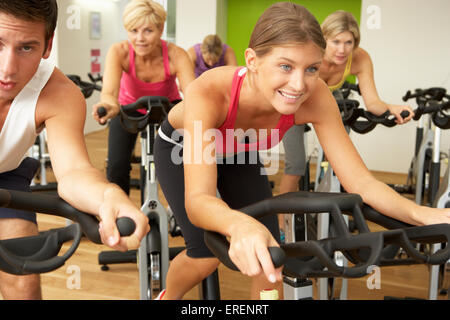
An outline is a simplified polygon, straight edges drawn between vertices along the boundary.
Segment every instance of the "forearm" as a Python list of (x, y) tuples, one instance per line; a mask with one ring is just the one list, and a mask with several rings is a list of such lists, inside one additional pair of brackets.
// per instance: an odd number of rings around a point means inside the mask
[(118, 100), (118, 95), (114, 93), (106, 92), (102, 92), (101, 95), (101, 102), (106, 103), (114, 108), (115, 111), (118, 111), (120, 107), (120, 104)]
[(74, 169), (58, 179), (58, 194), (65, 200), (81, 211), (97, 215), (99, 214), (100, 206), (106, 202), (113, 200), (120, 200), (132, 203), (118, 186), (107, 181), (107, 180), (101, 172), (95, 168), (90, 168)]
[[(398, 124), (402, 124), (408, 122), (414, 116), (414, 112), (409, 106), (405, 105), (395, 105), (386, 103), (380, 100), (379, 100), (366, 106), (367, 110), (371, 112), (376, 115), (380, 115), (388, 111), (392, 115), (394, 115)], [(407, 115), (404, 115), (403, 112), (407, 112)]]
[(366, 183), (361, 183), (357, 188), (349, 189), (350, 192), (359, 194), (362, 198), (364, 203), (369, 205), (379, 212), (385, 215), (412, 225), (423, 225), (425, 223), (419, 214), (422, 208), (412, 201), (407, 199), (396, 192), (385, 184), (373, 178), (374, 179), (368, 179)]
[(382, 101), (381, 100), (377, 100), (366, 104), (366, 109), (370, 112), (376, 115), (380, 115), (384, 113), (389, 110), (388, 105)]
[(217, 232), (227, 236), (231, 236), (234, 227), (245, 221), (254, 220), (254, 219), (238, 211), (232, 209), (222, 200), (214, 196), (203, 194), (202, 195), (192, 196), (189, 201), (186, 201), (186, 211), (191, 222), (196, 226), (203, 229)]

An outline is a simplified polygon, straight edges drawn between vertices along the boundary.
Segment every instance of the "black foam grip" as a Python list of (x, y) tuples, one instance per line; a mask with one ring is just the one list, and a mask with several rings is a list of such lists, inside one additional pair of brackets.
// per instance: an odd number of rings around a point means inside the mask
[(118, 229), (121, 236), (130, 236), (135, 230), (136, 226), (134, 222), (131, 218), (125, 217), (120, 217), (122, 218), (118, 218), (116, 222), (117, 226)]
[[(230, 244), (229, 243), (224, 236), (215, 232), (206, 231), (204, 235), (205, 242), (208, 247), (219, 260), (227, 267), (238, 272), (239, 270), (230, 258), (228, 253)], [(279, 247), (269, 247), (268, 250), (275, 268), (281, 267), (284, 263), (286, 257), (284, 251)]]
[(106, 108), (102, 107), (100, 107), (97, 109), (97, 113), (100, 118), (104, 117), (107, 113)]
[(411, 113), (407, 110), (405, 110), (400, 113), (402, 114), (400, 114), (403, 119), (407, 118), (410, 114)]

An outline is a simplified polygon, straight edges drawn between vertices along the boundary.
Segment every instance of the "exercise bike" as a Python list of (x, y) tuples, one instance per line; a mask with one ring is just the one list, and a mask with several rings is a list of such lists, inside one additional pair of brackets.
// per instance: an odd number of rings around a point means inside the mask
[[(387, 127), (392, 127), (396, 125), (395, 118), (388, 112), (378, 116), (371, 113), (361, 108), (358, 100), (348, 99), (352, 91), (360, 93), (358, 85), (354, 84), (345, 83), (343, 87), (333, 93), (339, 108), (342, 120), (345, 128), (348, 134), (352, 130), (361, 134), (365, 134), (371, 131), (378, 125), (383, 125)], [(285, 223), (288, 227), (286, 233), (290, 243), (300, 240), (315, 240), (327, 238), (334, 235), (329, 215), (329, 213), (323, 213), (319, 215), (298, 215), (285, 215)], [(333, 169), (329, 166), (322, 149), (319, 147), (314, 186), (313, 190), (316, 192), (331, 192), (338, 193), (343, 192), (341, 185)], [(322, 300), (335, 299), (335, 298), (346, 299), (347, 295), (347, 280), (343, 279), (339, 291), (333, 278), (328, 279), (324, 278), (320, 278), (317, 282), (318, 297)], [(341, 252), (336, 252), (334, 258), (337, 263), (342, 266), (346, 266), (348, 262), (345, 256)], [(354, 230), (354, 220), (344, 217), (345, 222), (349, 225), (350, 230)], [(295, 289), (289, 288), (295, 293), (289, 295), (295, 297), (304, 295), (299, 289)], [(297, 231), (299, 222), (303, 225), (300, 229), (303, 234), (298, 235)], [(410, 113), (402, 112), (402, 117), (407, 117)]]
[[(153, 144), (159, 125), (167, 115), (172, 106), (166, 97), (154, 96), (144, 96), (132, 104), (121, 106), (120, 115), (122, 125), (128, 132), (141, 134), (141, 168), (143, 172), (144, 179), (141, 186), (141, 192), (143, 192), (143, 203), (141, 209), (149, 219), (151, 230), (143, 240), (138, 251), (130, 251), (126, 253), (112, 251), (99, 253), (99, 264), (103, 265), (102, 270), (107, 270), (104, 266), (109, 264), (130, 262), (139, 264), (140, 300), (154, 299), (166, 286), (166, 278), (169, 266), (169, 261), (185, 248), (177, 247), (169, 248), (168, 236), (169, 230), (169, 222), (174, 220), (161, 203), (158, 196), (158, 186), (155, 171), (153, 151)], [(200, 299), (211, 300), (220, 300), (218, 273), (216, 271), (202, 282), (199, 288)], [(170, 229), (173, 236), (182, 235), (177, 231), (176, 224), (172, 223)], [(106, 114), (106, 110), (99, 108), (99, 116)], [(145, 114), (137, 112), (138, 109), (146, 110)]]
[[(46, 169), (52, 166), (47, 146), (47, 135), (45, 127), (40, 134), (36, 138), (34, 145), (28, 150), (28, 156), (38, 160), (40, 163), (40, 167), (36, 177), (32, 180), (31, 187), (31, 191), (53, 191), (57, 190), (57, 184), (53, 182), (48, 182)], [(92, 95), (94, 91), (101, 91), (101, 86), (97, 83), (103, 80), (99, 74), (95, 77), (90, 73), (87, 74), (91, 82), (83, 81), (80, 76), (71, 74), (65, 75), (78, 86), (86, 99)]]
[[(283, 276), (297, 279), (342, 277), (347, 278), (356, 278), (365, 276), (371, 272), (373, 266), (384, 266), (422, 264), (440, 265), (450, 257), (450, 249), (448, 245), (436, 252), (423, 253), (417, 249), (417, 244), (448, 244), (450, 237), (450, 224), (441, 224), (429, 226), (414, 227), (380, 214), (370, 207), (363, 204), (359, 195), (338, 193), (328, 193), (299, 191), (284, 194), (267, 199), (240, 209), (243, 212), (257, 219), (272, 214), (322, 214), (329, 211), (333, 227), (334, 236), (318, 240), (308, 240), (282, 244), (278, 247), (268, 248), (269, 252), (276, 268), (284, 264)], [(225, 236), (208, 230), (205, 234), (205, 243), (224, 265), (233, 270), (238, 270), (228, 255), (229, 243)], [(353, 265), (339, 265), (335, 260), (335, 252), (341, 252)], [(370, 232), (366, 220), (374, 222), (389, 230), (379, 232)], [(400, 257), (391, 254), (391, 246), (399, 246), (408, 253), (408, 257)], [(344, 218), (344, 214), (352, 216), (356, 227), (355, 232), (350, 232)]]
[(438, 117), (434, 114), (442, 114), (437, 104), (447, 97), (446, 89), (435, 87), (423, 90), (417, 88), (413, 94), (409, 90), (402, 99), (407, 102), (410, 99), (415, 98), (418, 107), (414, 111), (415, 115), (413, 119), (417, 122), (414, 155), (408, 170), (407, 180), (405, 185), (391, 185), (398, 193), (403, 193), (414, 194), (416, 204), (432, 205), (432, 204), (438, 188), (439, 180), (441, 156), (439, 148), (441, 129), (446, 126), (442, 124), (439, 126), (432, 123), (432, 117)]
[[(67, 226), (42, 232), (35, 236), (17, 238), (5, 240), (0, 240), (0, 270), (11, 274), (20, 275), (51, 272), (63, 266), (68, 259), (75, 253), (83, 235), (96, 244), (102, 244), (98, 230), (99, 221), (92, 215), (79, 211), (58, 196), (50, 194), (34, 193), (12, 190), (0, 189), (0, 207), (4, 207), (35, 212), (63, 217), (75, 222)], [(135, 224), (130, 218), (125, 217), (117, 219), (117, 226), (121, 236), (128, 236), (134, 232)], [(60, 255), (62, 245), (72, 242), (68, 249)]]

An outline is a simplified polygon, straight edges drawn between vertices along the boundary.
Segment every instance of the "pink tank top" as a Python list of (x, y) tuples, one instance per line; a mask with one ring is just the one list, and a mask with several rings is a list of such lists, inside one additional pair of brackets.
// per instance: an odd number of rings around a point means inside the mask
[(128, 72), (123, 72), (121, 78), (119, 95), (118, 100), (121, 105), (131, 104), (143, 96), (166, 96), (170, 101), (181, 100), (177, 85), (175, 80), (176, 76), (170, 74), (169, 61), (167, 43), (163, 40), (161, 40), (163, 58), (165, 74), (165, 79), (160, 82), (148, 83), (141, 80), (136, 77), (135, 60), (135, 53), (131, 44), (129, 44), (129, 68)]
[(256, 131), (257, 130), (247, 130), (246, 135), (250, 139), (250, 143), (243, 143), (239, 142), (234, 138), (236, 137), (234, 127), (236, 119), (239, 102), (240, 90), (244, 81), (248, 69), (244, 67), (240, 67), (236, 71), (233, 78), (229, 110), (225, 122), (216, 130), (220, 131), (221, 135), (216, 135), (216, 154), (228, 154), (246, 151), (267, 150), (277, 145), (282, 139), (287, 130), (294, 125), (294, 114), (281, 116), (276, 127), (270, 130), (270, 134), (264, 129)]

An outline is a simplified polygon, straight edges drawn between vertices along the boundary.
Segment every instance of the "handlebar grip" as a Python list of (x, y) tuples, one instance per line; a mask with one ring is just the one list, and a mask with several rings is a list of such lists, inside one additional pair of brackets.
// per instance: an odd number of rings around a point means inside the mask
[[(78, 223), (80, 223), (83, 232), (89, 240), (97, 244), (102, 244), (101, 237), (98, 228), (98, 222), (96, 218), (90, 215), (86, 215), (83, 220), (79, 220)], [(116, 225), (118, 229), (120, 236), (128, 236), (133, 233), (135, 229), (135, 225), (134, 221), (130, 218), (126, 217), (116, 219)], [(92, 224), (91, 220), (97, 222)]]
[(107, 113), (106, 108), (104, 107), (99, 107), (97, 110), (97, 114), (100, 118), (104, 117)]
[(403, 119), (407, 118), (410, 114), (411, 113), (407, 110), (405, 110), (400, 113), (402, 114), (400, 114)]
[[(217, 258), (227, 267), (235, 271), (239, 271), (239, 270), (232, 261), (228, 253), (230, 245), (227, 239), (222, 235), (218, 233), (209, 231), (205, 231), (204, 238), (205, 242), (208, 247)], [(284, 251), (279, 247), (268, 247), (268, 250), (275, 268), (281, 267), (284, 263), (286, 256)]]
[(131, 218), (126, 217), (122, 217), (117, 219), (116, 224), (120, 234), (122, 237), (129, 236), (135, 231), (136, 226), (134, 222)]
[(357, 120), (350, 124), (351, 129), (356, 132), (360, 134), (365, 134), (373, 130), (377, 125), (377, 123), (368, 121), (359, 121)]
[[(98, 228), (99, 221), (92, 215), (79, 211), (59, 197), (57, 196), (46, 194), (38, 194), (13, 190), (0, 189), (0, 206), (29, 211), (33, 212), (37, 211), (46, 214), (50, 214), (63, 217), (71, 220), (80, 224), (83, 232), (87, 237), (91, 241), (98, 244), (102, 244)], [(123, 236), (131, 235), (134, 231), (135, 227), (134, 221), (127, 217), (117, 219), (119, 233)]]
[[(106, 116), (107, 112), (106, 108), (102, 106), (97, 109), (97, 114), (99, 118), (101, 118), (105, 116)], [(106, 125), (107, 122), (104, 123), (100, 125)]]

